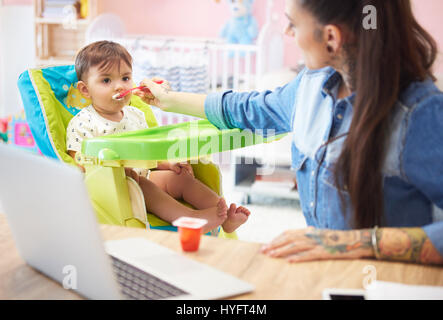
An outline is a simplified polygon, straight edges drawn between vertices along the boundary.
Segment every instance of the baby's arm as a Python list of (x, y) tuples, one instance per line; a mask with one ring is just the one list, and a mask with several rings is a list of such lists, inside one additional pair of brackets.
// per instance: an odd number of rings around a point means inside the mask
[(66, 145), (67, 153), (73, 158), (75, 162), (82, 171), (85, 172), (85, 168), (77, 163), (76, 158), (76, 153), (82, 150), (81, 149), (82, 141), (85, 139), (94, 137), (94, 131), (90, 125), (89, 118), (83, 113), (85, 112), (81, 112), (69, 121), (66, 133)]
[(76, 162), (76, 157), (75, 159), (76, 151), (70, 150), (68, 150), (68, 154), (72, 157), (77, 165), (81, 170), (83, 172), (85, 172), (85, 168)]

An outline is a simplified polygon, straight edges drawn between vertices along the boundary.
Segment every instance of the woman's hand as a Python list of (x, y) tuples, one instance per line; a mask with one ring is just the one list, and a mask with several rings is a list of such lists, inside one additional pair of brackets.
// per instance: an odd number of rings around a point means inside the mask
[[(178, 113), (188, 115), (199, 118), (206, 119), (205, 106), (206, 94), (200, 94), (181, 92), (177, 92), (171, 91), (170, 85), (168, 81), (158, 78), (154, 78), (150, 80), (148, 79), (143, 80), (140, 85), (146, 87), (150, 90), (134, 90), (134, 94), (142, 98), (145, 103), (158, 107), (164, 111)], [(162, 84), (158, 84), (159, 81), (163, 81)]]
[(276, 238), (269, 244), (262, 247), (262, 253), (272, 257), (281, 258), (285, 258), (291, 262), (300, 262), (317, 260), (336, 259), (353, 259), (374, 257), (370, 229), (345, 231), (327, 230), (316, 229), (311, 227), (310, 228), (298, 230), (288, 230)]
[[(134, 91), (133, 93), (141, 98), (146, 103), (157, 107), (161, 109), (166, 111), (166, 104), (164, 103), (168, 96), (171, 90), (169, 82), (166, 80), (158, 78), (154, 78), (150, 79), (144, 79), (140, 84), (140, 86), (146, 86), (149, 90), (145, 90), (139, 89)], [(162, 83), (158, 84), (159, 81), (162, 81)]]

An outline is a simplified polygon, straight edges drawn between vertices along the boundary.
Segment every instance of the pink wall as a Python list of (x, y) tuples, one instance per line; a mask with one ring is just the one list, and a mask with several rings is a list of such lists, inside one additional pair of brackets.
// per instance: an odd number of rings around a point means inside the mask
[[(219, 32), (223, 25), (230, 18), (230, 13), (226, 0), (222, 0), (218, 3), (214, 0), (131, 0), (126, 7), (121, 6), (121, 0), (105, 0), (100, 2), (99, 9), (100, 12), (111, 12), (120, 16), (126, 25), (128, 33), (135, 34), (147, 33), (158, 35), (166, 35), (192, 37), (217, 37)], [(285, 37), (286, 50), (285, 55), (285, 61), (286, 65), (296, 65), (299, 56), (295, 46), (288, 37)], [(260, 26), (265, 23), (266, 15), (266, 0), (256, 0), (253, 7), (255, 16)], [(284, 18), (284, 6), (285, 0), (274, 0), (274, 12), (280, 16), (279, 24), (283, 33), (286, 22)]]
[[(99, 12), (112, 12), (118, 14), (126, 24), (128, 33), (136, 34), (147, 33), (159, 35), (168, 35), (198, 37), (216, 37), (223, 23), (228, 19), (230, 14), (225, 0), (221, 0), (219, 4), (214, 0), (99, 0)], [(441, 49), (443, 46), (443, 26), (440, 15), (443, 10), (443, 0), (412, 0), (417, 18), (422, 25), (434, 36)], [(291, 39), (285, 36), (285, 64), (292, 67), (297, 63), (299, 55), (297, 48)], [(261, 27), (265, 21), (266, 0), (256, 0), (254, 6), (254, 14)], [(274, 11), (280, 15), (279, 23), (282, 31), (286, 22), (283, 15), (285, 0), (274, 0)], [(3, 0), (3, 5), (31, 5), (33, 0)], [(443, 59), (441, 58), (435, 69), (443, 74)]]
[(435, 66), (435, 72), (443, 74), (443, 55), (441, 54), (443, 49), (443, 24), (441, 18), (441, 14), (443, 11), (443, 0), (412, 0), (416, 17), (421, 25), (432, 35), (437, 42), (439, 46), (440, 55), (436, 65)]
[(3, 5), (32, 5), (32, 1), (34, 0), (3, 0)]

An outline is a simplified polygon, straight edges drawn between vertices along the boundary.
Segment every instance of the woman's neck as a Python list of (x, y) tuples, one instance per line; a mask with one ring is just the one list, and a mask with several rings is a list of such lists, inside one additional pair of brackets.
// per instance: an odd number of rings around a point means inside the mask
[(349, 96), (356, 90), (355, 69), (349, 64), (348, 64), (341, 66), (343, 67), (336, 70), (340, 73), (340, 74), (342, 78), (339, 89), (338, 94), (338, 98), (341, 99)]
[(352, 89), (351, 91), (349, 87), (346, 82), (347, 81), (343, 81), (345, 80), (341, 81), (338, 92), (338, 96), (337, 97), (338, 99), (342, 99), (347, 97), (351, 95), (352, 93)]
[(355, 48), (349, 45), (343, 48), (343, 53), (336, 61), (334, 68), (336, 70), (339, 72), (343, 80), (340, 85), (339, 92), (339, 98), (343, 98), (349, 96), (356, 91), (356, 69)]

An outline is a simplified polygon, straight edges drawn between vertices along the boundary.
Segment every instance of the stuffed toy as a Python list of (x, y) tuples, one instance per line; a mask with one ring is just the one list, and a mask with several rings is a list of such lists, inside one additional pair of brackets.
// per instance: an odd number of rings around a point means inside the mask
[(228, 43), (239, 44), (252, 44), (254, 39), (258, 36), (258, 25), (256, 19), (252, 15), (252, 7), (254, 0), (227, 0), (231, 10), (232, 16), (229, 20), (224, 26), (221, 32), (220, 36), (225, 39), (226, 39)]

